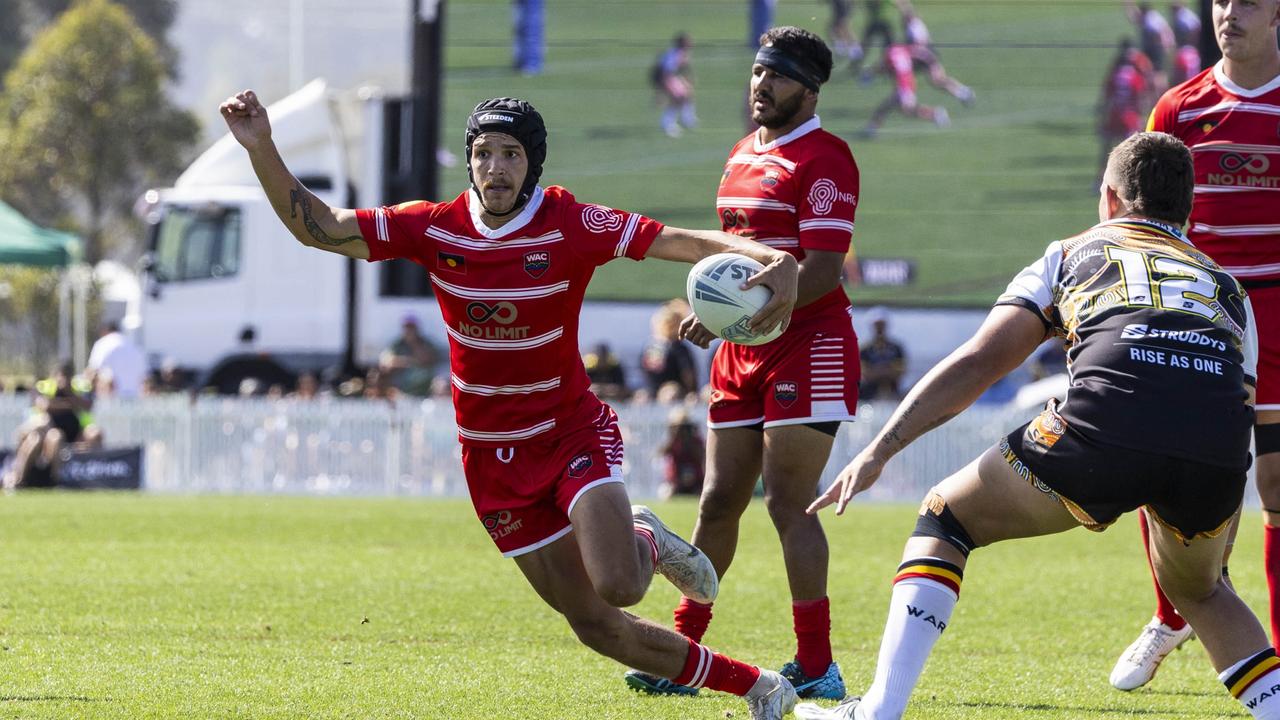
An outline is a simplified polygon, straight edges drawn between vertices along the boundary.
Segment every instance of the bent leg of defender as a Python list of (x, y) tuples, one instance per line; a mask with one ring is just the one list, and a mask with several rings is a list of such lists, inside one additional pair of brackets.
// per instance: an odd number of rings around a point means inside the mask
[(1280, 646), (1280, 409), (1258, 410), (1255, 431), (1256, 469), (1256, 482), (1264, 513), (1264, 564), (1268, 588), (1271, 640), (1274, 646)]
[[(794, 693), (782, 677), (716, 653), (672, 631), (618, 609), (597, 594), (595, 583), (584, 562), (583, 550), (576, 530), (543, 547), (516, 557), (517, 565), (540, 597), (563, 616), (583, 644), (602, 655), (643, 671), (690, 687), (705, 687), (742, 696), (748, 701), (752, 718), (771, 720), (782, 717), (795, 703)], [(595, 538), (583, 537), (581, 543), (588, 546)]]
[(1053, 496), (1034, 487), (1014, 471), (994, 446), (979, 458), (932, 489), (921, 508), (920, 522), (904, 548), (903, 559), (896, 576), (873, 685), (863, 698), (848, 701), (831, 712), (803, 704), (796, 712), (802, 717), (829, 717), (865, 720), (898, 720), (902, 715), (934, 645), (948, 625), (958, 597), (964, 569), (970, 550), (1003, 540), (1057, 533), (1076, 527), (1079, 521)]
[(1176, 532), (1161, 522), (1150, 522), (1150, 547), (1156, 574), (1160, 585), (1198, 634), (1220, 678), (1231, 692), (1255, 718), (1280, 718), (1280, 661), (1268, 643), (1266, 634), (1256, 617), (1225, 581), (1221, 572), (1223, 554), (1230, 534), (1224, 529), (1215, 538), (1197, 537), (1187, 542)]

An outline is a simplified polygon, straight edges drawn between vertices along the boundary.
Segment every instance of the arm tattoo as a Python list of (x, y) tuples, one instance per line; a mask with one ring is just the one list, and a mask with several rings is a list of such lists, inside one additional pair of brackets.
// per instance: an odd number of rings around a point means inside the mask
[(309, 235), (319, 244), (331, 246), (340, 246), (350, 242), (363, 240), (362, 235), (353, 235), (342, 238), (333, 237), (323, 230), (312, 214), (312, 194), (300, 184), (290, 191), (290, 218), (297, 218), (298, 207), (301, 206), (303, 217), (303, 223)]
[(904, 427), (913, 413), (919, 407), (919, 401), (915, 400), (900, 412), (890, 426), (886, 428), (880, 441), (896, 453), (919, 437), (952, 419), (958, 413), (947, 413), (927, 423), (909, 438), (904, 436)]

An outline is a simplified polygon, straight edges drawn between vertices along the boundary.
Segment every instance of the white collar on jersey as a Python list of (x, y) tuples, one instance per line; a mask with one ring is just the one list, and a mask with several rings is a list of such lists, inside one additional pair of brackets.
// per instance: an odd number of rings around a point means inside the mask
[(477, 193), (473, 187), (468, 192), (468, 205), (474, 229), (484, 237), (490, 239), (496, 239), (513, 233), (528, 225), (539, 209), (544, 198), (544, 192), (542, 186), (535, 186), (530, 198), (524, 208), (511, 221), (496, 229), (492, 229), (483, 223), (481, 216), (483, 208)]
[(760, 143), (758, 129), (753, 135), (754, 151), (757, 153), (767, 152), (790, 142), (802, 136), (820, 128), (820, 117), (815, 114), (812, 118), (785, 135), (776, 139), (770, 143), (764, 144)]
[(1255, 89), (1246, 89), (1236, 84), (1227, 77), (1224, 70), (1224, 61), (1220, 60), (1214, 65), (1213, 72), (1216, 82), (1229, 92), (1240, 97), (1252, 98), (1260, 96), (1280, 88), (1280, 74), (1267, 83)]

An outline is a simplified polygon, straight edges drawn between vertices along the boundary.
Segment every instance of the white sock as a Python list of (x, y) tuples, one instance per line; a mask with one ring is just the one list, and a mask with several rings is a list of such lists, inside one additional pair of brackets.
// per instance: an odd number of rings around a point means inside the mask
[(1219, 675), (1220, 680), (1224, 683), (1231, 694), (1239, 700), (1254, 718), (1265, 720), (1280, 720), (1280, 662), (1273, 649), (1269, 648), (1237, 663)]
[(902, 563), (896, 576), (874, 681), (858, 707), (859, 717), (869, 720), (899, 720), (905, 711), (909, 699), (937, 640), (946, 628), (958, 599), (961, 571), (952, 564), (930, 558), (921, 558)]

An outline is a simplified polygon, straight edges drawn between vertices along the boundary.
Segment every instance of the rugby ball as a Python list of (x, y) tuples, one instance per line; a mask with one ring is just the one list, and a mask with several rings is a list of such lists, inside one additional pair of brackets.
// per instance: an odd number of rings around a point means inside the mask
[(762, 264), (748, 257), (734, 253), (720, 253), (703, 259), (693, 266), (687, 278), (687, 296), (693, 312), (705, 327), (723, 340), (745, 345), (760, 345), (771, 341), (781, 334), (781, 325), (765, 334), (756, 334), (747, 328), (751, 317), (771, 299), (772, 292), (769, 288), (758, 285), (743, 291), (740, 286), (746, 279), (764, 269)]

